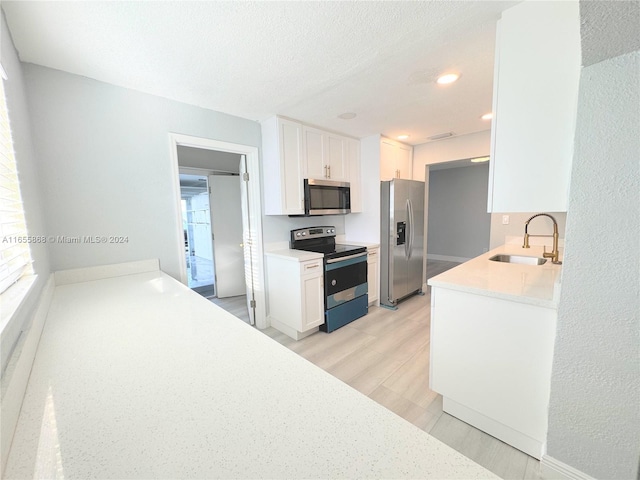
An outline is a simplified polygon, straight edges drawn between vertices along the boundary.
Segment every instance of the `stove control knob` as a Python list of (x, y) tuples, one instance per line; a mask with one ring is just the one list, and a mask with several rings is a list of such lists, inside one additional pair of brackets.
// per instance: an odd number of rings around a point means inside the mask
[(296, 235), (298, 237), (302, 236), (301, 235), (301, 232), (297, 232)]
[(301, 234), (302, 236), (306, 236), (306, 232), (302, 232)]
[(334, 286), (338, 283), (337, 282), (334, 278), (331, 282), (331, 285)]

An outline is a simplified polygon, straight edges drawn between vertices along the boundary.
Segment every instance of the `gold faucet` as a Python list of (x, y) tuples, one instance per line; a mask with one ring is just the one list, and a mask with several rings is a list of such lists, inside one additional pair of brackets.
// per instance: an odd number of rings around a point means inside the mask
[[(558, 226), (556, 221), (554, 217), (548, 214), (544, 213), (539, 213), (530, 217), (525, 223), (524, 243), (522, 248), (530, 248), (529, 243), (529, 236), (542, 237), (553, 237), (553, 243), (552, 252), (548, 253), (546, 252), (546, 248), (547, 247), (543, 246), (543, 258), (551, 258), (553, 264), (560, 264), (563, 262), (559, 261), (558, 238)], [(528, 232), (528, 227), (531, 220), (540, 216), (546, 216), (550, 218), (553, 222), (553, 235), (530, 235)]]

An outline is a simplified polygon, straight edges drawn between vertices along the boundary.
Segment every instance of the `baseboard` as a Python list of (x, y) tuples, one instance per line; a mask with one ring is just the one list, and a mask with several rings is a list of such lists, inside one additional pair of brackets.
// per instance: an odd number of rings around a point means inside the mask
[(436, 260), (454, 262), (463, 263), (469, 260), (471, 260), (471, 258), (466, 257), (462, 257), (443, 255), (431, 254), (427, 254), (427, 260)]
[(320, 330), (316, 327), (304, 332), (299, 332), (295, 329), (269, 316), (268, 318), (270, 326), (283, 333), (291, 338), (295, 340), (300, 340)]
[(159, 259), (150, 259), (148, 260), (135, 261), (117, 264), (112, 264), (83, 268), (64, 270), (55, 272), (55, 279), (56, 285), (62, 285), (97, 280), (114, 277), (150, 272), (159, 270)]
[(443, 396), (443, 411), (485, 432), (523, 452), (537, 459), (541, 459), (543, 448), (543, 441), (533, 438), (498, 421), (472, 409), (447, 397)]
[(594, 478), (556, 459), (545, 454), (542, 457), (540, 461), (540, 470), (542, 478), (546, 480), (595, 480)]
[(46, 319), (55, 288), (54, 274), (51, 274), (40, 294), (35, 308), (30, 326), (18, 341), (12, 356), (2, 378), (2, 395), (1, 404), (2, 418), (0, 434), (1, 444), (1, 470), (3, 473), (5, 467), (17, 423), (40, 338)]

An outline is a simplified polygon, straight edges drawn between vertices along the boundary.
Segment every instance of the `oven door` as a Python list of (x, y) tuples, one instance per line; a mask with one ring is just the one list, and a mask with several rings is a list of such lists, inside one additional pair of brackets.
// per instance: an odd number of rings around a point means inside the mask
[(353, 300), (368, 293), (367, 274), (367, 252), (363, 252), (358, 254), (332, 259), (327, 259), (325, 269), (325, 286), (326, 310), (330, 310), (340, 305)]
[(340, 182), (324, 180), (304, 179), (305, 215), (350, 214), (350, 186), (349, 182)]

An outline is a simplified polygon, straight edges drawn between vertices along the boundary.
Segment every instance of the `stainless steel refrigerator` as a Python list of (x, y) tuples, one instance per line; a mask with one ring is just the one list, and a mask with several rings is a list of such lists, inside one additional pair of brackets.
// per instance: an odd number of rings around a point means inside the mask
[(424, 243), (424, 204), (425, 186), (424, 182), (411, 180), (395, 179), (381, 182), (381, 291), (380, 301), (382, 305), (394, 308), (398, 301), (422, 290)]

